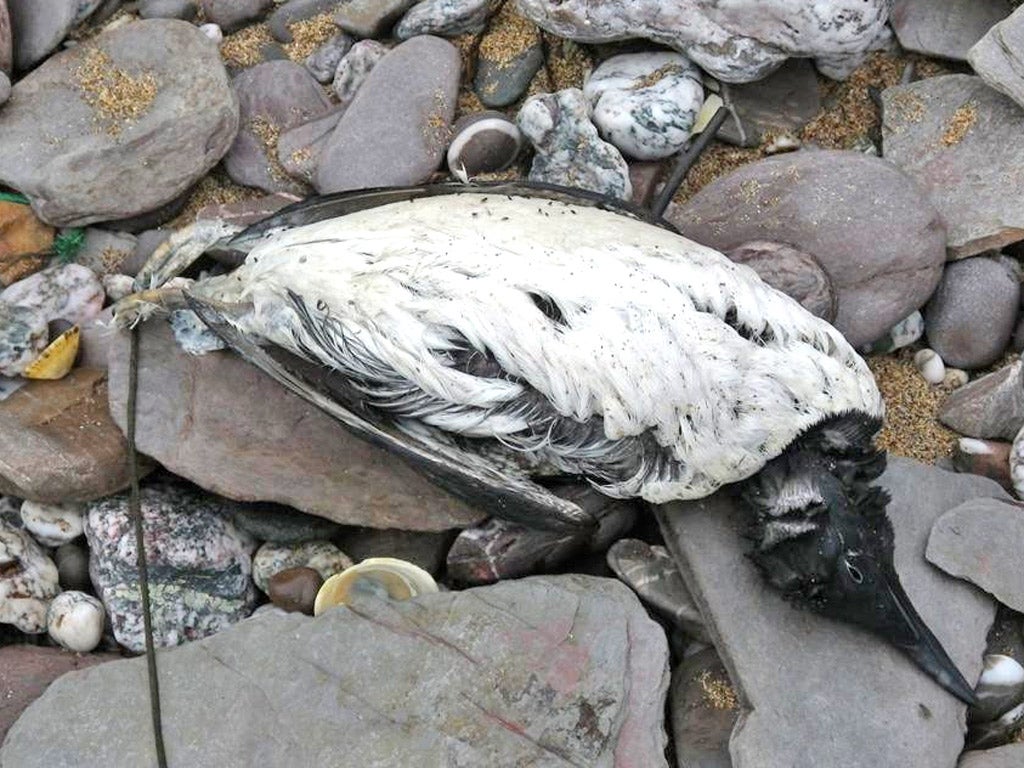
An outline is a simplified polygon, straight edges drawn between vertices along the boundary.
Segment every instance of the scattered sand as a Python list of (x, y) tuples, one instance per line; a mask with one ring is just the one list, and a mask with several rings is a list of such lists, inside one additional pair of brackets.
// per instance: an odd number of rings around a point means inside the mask
[(180, 228), (193, 222), (199, 210), (209, 205), (232, 203), (248, 199), (255, 199), (265, 195), (262, 191), (254, 188), (244, 187), (234, 183), (219, 166), (201, 180), (193, 190), (185, 207), (179, 215), (163, 226), (170, 229)]
[(275, 43), (266, 24), (256, 24), (244, 28), (232, 34), (225, 37), (220, 46), (220, 53), (222, 58), (227, 65), (241, 68), (252, 66), (262, 61), (261, 52), (264, 45)]
[(157, 79), (150, 71), (133, 74), (114, 66), (108, 55), (100, 47), (87, 46), (80, 65), (74, 72), (75, 81), (85, 100), (95, 112), (98, 120), (110, 135), (117, 136), (123, 129), (143, 116), (150, 108), (158, 93)]
[(533, 23), (516, 12), (514, 3), (505, 2), (497, 16), (493, 18), (489, 30), (480, 41), (479, 50), (480, 54), (501, 68), (507, 67), (523, 52), (539, 41), (539, 30)]
[(268, 162), (268, 171), (271, 177), (277, 180), (286, 180), (290, 178), (287, 172), (279, 162), (277, 149), (281, 132), (279, 127), (266, 117), (258, 116), (249, 121), (248, 128), (260, 141), (263, 145)]
[(283, 46), (286, 53), (291, 60), (300, 63), (324, 43), (340, 31), (338, 27), (333, 23), (333, 12), (327, 12), (307, 19), (289, 24), (288, 28), (293, 37), (293, 41)]
[(577, 43), (543, 32), (543, 37), (547, 47), (547, 59), (532, 81), (527, 92), (528, 97), (539, 93), (552, 92), (569, 88), (582, 88), (585, 78), (592, 68), (592, 62), (586, 50)]
[(710, 708), (718, 710), (733, 710), (738, 709), (738, 696), (728, 680), (720, 678), (712, 674), (709, 670), (704, 670), (699, 677), (698, 682), (701, 687), (704, 701)]
[(901, 350), (894, 354), (868, 358), (868, 364), (874, 374), (886, 406), (885, 425), (878, 440), (879, 446), (894, 455), (913, 458), (925, 463), (933, 463), (938, 458), (950, 455), (959, 435), (943, 426), (937, 420), (938, 409), (951, 389), (946, 387), (929, 385), (917, 370), (913, 362), (913, 351)]
[(673, 199), (677, 203), (683, 203), (713, 181), (751, 162), (761, 159), (765, 155), (763, 147), (742, 148), (715, 141), (708, 147), (690, 170), (686, 178), (677, 191)]
[(975, 102), (969, 102), (956, 109), (941, 139), (942, 144), (947, 147), (959, 144), (966, 136), (977, 121), (977, 111)]

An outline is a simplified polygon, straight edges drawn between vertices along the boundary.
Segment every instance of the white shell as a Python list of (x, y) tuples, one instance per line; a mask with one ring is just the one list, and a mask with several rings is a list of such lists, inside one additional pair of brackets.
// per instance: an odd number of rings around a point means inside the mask
[(102, 603), (96, 598), (83, 592), (69, 591), (58, 595), (51, 601), (47, 616), (47, 631), (52, 639), (66, 649), (81, 653), (86, 653), (96, 648), (102, 637), (105, 613)]
[(318, 592), (314, 606), (314, 615), (318, 616), (330, 608), (348, 603), (353, 595), (359, 592), (369, 593), (397, 600), (410, 599), (422, 594), (435, 593), (439, 591), (437, 584), (428, 572), (409, 562), (393, 558), (382, 557), (367, 559), (326, 580)]
[(930, 384), (935, 385), (942, 384), (945, 378), (946, 371), (944, 363), (941, 358), (934, 350), (928, 349), (922, 349), (915, 354), (914, 359), (915, 365), (925, 380)]
[(82, 535), (84, 523), (85, 505), (72, 503), (66, 504), (48, 504), (26, 500), (22, 503), (20, 512), (23, 525), (41, 545), (52, 547), (57, 547)]

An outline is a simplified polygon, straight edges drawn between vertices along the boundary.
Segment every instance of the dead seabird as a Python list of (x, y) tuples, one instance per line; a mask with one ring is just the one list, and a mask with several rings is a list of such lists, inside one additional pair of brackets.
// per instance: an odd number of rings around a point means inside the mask
[[(398, 453), (446, 488), (495, 514), (535, 527), (571, 527), (591, 522), (579, 507), (548, 492), (535, 478), (554, 475), (581, 475), (606, 494), (657, 503), (702, 497), (734, 483), (751, 511), (752, 558), (769, 582), (797, 604), (870, 629), (901, 648), (945, 688), (966, 702), (974, 699), (970, 687), (911, 605), (892, 566), (893, 540), (885, 492), (871, 485), (885, 467), (885, 455), (872, 445), (884, 408), (870, 370), (839, 332), (760, 280), (753, 271), (603, 199), (564, 190), (522, 185), (485, 187), (452, 186), (346, 193), (300, 203), (240, 233), (220, 222), (206, 222), (175, 236), (139, 274), (136, 293), (115, 307), (120, 324), (130, 324), (158, 309), (191, 309), (230, 347), (306, 400), (325, 410), (359, 435)], [(181, 288), (158, 288), (207, 250), (245, 258), (237, 270)]]

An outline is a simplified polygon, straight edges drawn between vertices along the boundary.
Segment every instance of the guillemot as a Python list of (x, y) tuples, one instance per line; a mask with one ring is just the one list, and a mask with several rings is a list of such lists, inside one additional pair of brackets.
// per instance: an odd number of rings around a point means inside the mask
[[(114, 308), (120, 325), (131, 324), (157, 310), (191, 309), (226, 345), (365, 439), (394, 451), (453, 493), (497, 515), (536, 527), (569, 528), (592, 523), (579, 507), (551, 493), (537, 480), (554, 475), (581, 475), (605, 494), (657, 503), (704, 497), (732, 485), (751, 512), (752, 559), (770, 583), (796, 604), (865, 627), (898, 646), (952, 694), (970, 703), (973, 691), (912, 606), (893, 567), (893, 537), (884, 490), (872, 485), (885, 467), (885, 455), (872, 445), (883, 418), (883, 403), (868, 367), (839, 332), (760, 280), (753, 271), (644, 218), (643, 212), (574, 190), (518, 184), (484, 188), (460, 185), (348, 193), (301, 202), (242, 232), (220, 222), (198, 225), (158, 251), (135, 280), (138, 292)], [(242, 262), (232, 272), (173, 289), (159, 288), (207, 250)]]

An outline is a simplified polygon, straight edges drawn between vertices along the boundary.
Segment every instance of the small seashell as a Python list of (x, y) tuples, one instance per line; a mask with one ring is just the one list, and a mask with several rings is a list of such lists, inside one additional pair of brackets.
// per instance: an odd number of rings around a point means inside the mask
[(361, 593), (394, 600), (407, 600), (422, 594), (435, 593), (439, 591), (436, 583), (429, 573), (409, 562), (393, 558), (370, 558), (327, 579), (317, 594), (314, 606), (314, 615), (318, 616), (332, 607), (348, 604), (355, 595)]
[(945, 366), (941, 358), (934, 350), (928, 349), (923, 349), (914, 354), (914, 361), (915, 365), (925, 380), (932, 385), (942, 384), (945, 378)]
[(966, 385), (969, 380), (969, 375), (965, 370), (954, 368), (947, 368), (943, 382), (944, 386), (951, 388), (958, 388)]
[(79, 351), (80, 333), (78, 326), (73, 326), (55, 339), (43, 350), (38, 358), (27, 366), (21, 375), (27, 378), (32, 379), (55, 380), (63, 378), (72, 368)]

